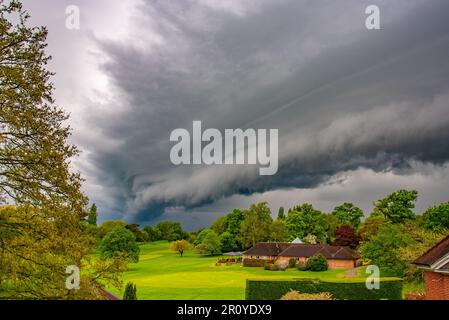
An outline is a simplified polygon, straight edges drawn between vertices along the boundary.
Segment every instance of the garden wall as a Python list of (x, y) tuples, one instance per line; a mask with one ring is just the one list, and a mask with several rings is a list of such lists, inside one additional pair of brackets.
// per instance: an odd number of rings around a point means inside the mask
[(329, 282), (316, 279), (268, 280), (252, 280), (248, 279), (246, 285), (246, 300), (278, 300), (291, 289), (303, 293), (309, 293), (311, 294), (323, 292), (328, 292), (332, 294), (333, 299), (342, 300), (378, 300), (382, 299), (395, 300), (402, 300), (402, 280), (398, 278), (390, 278), (387, 280), (381, 280), (380, 288), (371, 290), (367, 289), (364, 280), (356, 281), (354, 280), (346, 282)]

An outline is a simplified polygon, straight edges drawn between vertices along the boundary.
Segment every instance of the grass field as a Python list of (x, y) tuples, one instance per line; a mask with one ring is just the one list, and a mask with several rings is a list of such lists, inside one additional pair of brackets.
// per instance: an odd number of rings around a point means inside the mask
[[(345, 280), (347, 270), (341, 269), (322, 272), (300, 271), (292, 269), (282, 272), (267, 271), (262, 268), (250, 268), (239, 265), (225, 266), (215, 266), (216, 257), (204, 257), (192, 251), (186, 252), (182, 258), (177, 253), (170, 251), (168, 242), (155, 242), (141, 246), (140, 262), (129, 264), (129, 269), (124, 275), (124, 283), (130, 281), (136, 284), (138, 299), (166, 299), (170, 300), (185, 299), (203, 299), (212, 300), (245, 299), (246, 279), (268, 279), (315, 278), (338, 281)], [(110, 291), (122, 298), (122, 293), (115, 290)]]

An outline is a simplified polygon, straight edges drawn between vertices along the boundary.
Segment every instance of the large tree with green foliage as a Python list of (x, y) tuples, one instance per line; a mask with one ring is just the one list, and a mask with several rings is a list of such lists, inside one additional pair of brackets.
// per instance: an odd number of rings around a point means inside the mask
[(326, 218), (324, 214), (320, 211), (315, 209), (311, 204), (305, 204), (296, 206), (290, 210), (285, 220), (286, 226), (289, 232), (291, 238), (297, 238), (303, 239), (309, 234), (313, 235), (317, 237), (318, 241), (323, 242), (326, 238)]
[(114, 257), (118, 255), (124, 255), (128, 257), (132, 262), (138, 262), (139, 260), (140, 249), (136, 242), (134, 234), (129, 230), (125, 228), (115, 228), (109, 233), (105, 236), (101, 242), (99, 249), (102, 257), (106, 258), (110, 258)]
[(278, 219), (274, 221), (271, 223), (270, 228), (269, 240), (271, 241), (280, 242), (287, 241), (289, 236), (288, 230), (285, 224), (284, 220), (280, 220)]
[[(0, 1), (0, 205), (7, 200), (16, 206), (5, 206), (0, 209), (0, 291), (3, 298), (87, 298), (98, 297), (94, 288), (100, 285), (99, 280), (107, 278), (116, 284), (120, 281), (117, 273), (123, 265), (117, 260), (92, 263), (89, 258), (93, 241), (86, 231), (86, 211), (87, 199), (80, 190), (82, 180), (79, 174), (71, 171), (69, 167), (71, 158), (78, 154), (77, 148), (67, 142), (71, 130), (66, 123), (68, 115), (53, 102), (53, 85), (50, 81), (52, 74), (46, 67), (50, 58), (45, 52), (47, 31), (45, 27), (33, 27), (29, 25), (29, 14), (23, 10), (20, 1)], [(68, 291), (63, 285), (67, 276), (64, 269), (69, 265), (75, 265), (84, 270), (81, 276), (81, 290)]]
[(399, 251), (400, 249), (408, 245), (413, 241), (405, 231), (402, 225), (389, 223), (381, 227), (377, 234), (371, 237), (369, 241), (364, 243), (359, 247), (362, 253), (362, 257), (371, 264), (378, 266), (383, 274), (381, 275), (394, 276), (402, 276), (407, 265), (405, 261), (400, 258)]
[(338, 220), (341, 225), (345, 224), (350, 225), (354, 228), (358, 228), (359, 224), (360, 226), (361, 218), (364, 216), (363, 211), (352, 203), (351, 203), (346, 202), (336, 207), (335, 207), (332, 213)]
[(249, 209), (245, 211), (245, 218), (241, 225), (240, 234), (240, 239), (244, 248), (247, 248), (255, 245), (256, 243), (267, 240), (269, 236), (270, 227), (272, 222), (271, 212), (266, 202), (260, 202), (262, 203), (252, 204)]
[(186, 231), (183, 230), (181, 225), (179, 222), (171, 221), (163, 221), (161, 222), (160, 222), (155, 226), (159, 231), (161, 235), (161, 239), (164, 240), (173, 241), (177, 240), (186, 239), (190, 236), (189, 235)]
[(439, 231), (443, 231), (449, 229), (449, 202), (445, 203), (442, 203), (436, 206), (427, 209), (423, 216), (424, 223), (424, 227), (430, 230)]
[(217, 255), (222, 253), (222, 244), (221, 244), (219, 236), (213, 231), (212, 231), (206, 235), (201, 244), (202, 244), (203, 248), (203, 253), (207, 255)]
[(401, 223), (406, 220), (415, 219), (416, 217), (415, 213), (411, 210), (415, 207), (415, 202), (418, 197), (418, 192), (415, 190), (399, 190), (394, 192), (386, 197), (377, 201), (374, 203), (375, 209), (387, 219), (394, 223)]

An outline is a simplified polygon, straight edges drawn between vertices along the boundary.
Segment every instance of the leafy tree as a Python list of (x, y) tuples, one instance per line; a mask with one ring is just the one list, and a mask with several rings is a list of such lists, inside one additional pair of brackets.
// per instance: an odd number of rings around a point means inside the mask
[(244, 211), (243, 211), (239, 209), (233, 209), (231, 213), (227, 214), (224, 223), (224, 229), (228, 232), (234, 236), (236, 244), (236, 249), (242, 249), (242, 245), (239, 236), (241, 228), (241, 225), (245, 218), (245, 216)]
[(202, 243), (204, 250), (204, 254), (209, 255), (217, 255), (222, 253), (221, 248), (222, 245), (218, 236), (215, 232), (211, 231), (211, 232), (207, 234), (202, 242)]
[(285, 218), (284, 207), (281, 206), (278, 211), (278, 214), (277, 219), (280, 220), (284, 220)]
[(100, 252), (102, 257), (107, 258), (111, 258), (119, 254), (125, 254), (133, 262), (139, 262), (139, 257), (140, 249), (135, 240), (135, 236), (132, 232), (125, 228), (115, 228), (109, 233), (104, 237), (100, 245)]
[(124, 221), (118, 220), (110, 220), (102, 223), (98, 228), (98, 237), (101, 239), (103, 239), (106, 234), (110, 233), (113, 229), (118, 228), (122, 228), (126, 226), (126, 224)]
[(354, 228), (358, 228), (361, 222), (361, 218), (364, 216), (363, 211), (352, 203), (348, 203), (346, 202), (341, 205), (334, 208), (332, 215), (334, 215), (342, 225), (345, 224), (350, 225)]
[(124, 227), (127, 229), (131, 231), (134, 235), (137, 242), (145, 242), (149, 240), (149, 237), (147, 233), (139, 228), (140, 227), (139, 224), (128, 224)]
[(77, 147), (68, 144), (67, 140), (71, 133), (70, 128), (65, 123), (69, 116), (55, 105), (52, 97), (54, 88), (50, 80), (52, 73), (45, 68), (50, 59), (45, 53), (47, 31), (45, 27), (28, 27), (29, 14), (23, 10), (19, 1), (0, 1), (0, 172), (0, 197), (5, 196), (19, 204), (30, 203), (37, 207), (52, 206), (63, 203), (81, 218), (85, 217), (86, 198), (80, 191), (81, 180), (80, 175), (69, 171), (70, 159), (78, 154)]
[(326, 258), (321, 254), (317, 254), (307, 259), (306, 265), (308, 270), (313, 271), (324, 271), (328, 270), (328, 263)]
[(88, 223), (92, 225), (97, 225), (97, 208), (95, 204), (95, 202), (89, 209), (87, 220)]
[(326, 217), (321, 211), (314, 209), (312, 205), (306, 203), (295, 207), (289, 212), (285, 220), (287, 229), (288, 229), (291, 238), (297, 238), (303, 239), (309, 234), (316, 236), (321, 243), (326, 237)]
[(336, 216), (331, 213), (327, 214), (324, 214), (325, 217), (326, 233), (327, 242), (332, 244), (335, 239), (335, 237), (334, 233), (337, 228), (343, 224), (340, 221)]
[(334, 233), (335, 235), (335, 239), (333, 243), (333, 245), (340, 246), (348, 246), (354, 249), (355, 248), (357, 247), (360, 241), (360, 238), (355, 231), (350, 225), (342, 225), (336, 229)]
[(404, 274), (405, 279), (410, 282), (421, 282), (423, 277), (423, 273), (424, 272), (411, 263), (447, 236), (447, 232), (437, 232), (424, 228), (415, 221), (410, 221), (403, 226), (405, 235), (406, 234), (413, 240), (407, 246), (399, 248), (398, 253), (399, 260), (406, 262), (406, 268)]
[(365, 220), (359, 227), (358, 233), (359, 233), (360, 238), (363, 242), (367, 241), (377, 234), (380, 229), (387, 223), (385, 219), (382, 215), (377, 214), (374, 212), (367, 218)]
[(225, 223), (226, 219), (226, 216), (221, 216), (212, 223), (211, 228), (217, 235), (219, 235), (226, 231), (226, 227)]
[(137, 292), (136, 285), (131, 282), (128, 282), (126, 285), (123, 297), (123, 300), (137, 300)]
[(379, 200), (374, 203), (375, 209), (380, 213), (387, 219), (394, 223), (401, 223), (409, 219), (415, 219), (416, 217), (415, 213), (411, 209), (415, 208), (415, 202), (418, 196), (418, 192), (415, 190), (399, 190), (394, 192), (385, 198)]
[(363, 259), (368, 260), (370, 264), (377, 265), (383, 273), (385, 275), (402, 276), (406, 266), (406, 262), (401, 259), (399, 255), (399, 249), (409, 245), (411, 242), (410, 236), (405, 232), (403, 226), (389, 223), (381, 227), (377, 234), (370, 238), (368, 242), (363, 243), (360, 247)]
[(262, 202), (257, 204), (252, 204), (249, 209), (245, 211), (245, 220), (241, 223), (240, 238), (242, 243), (245, 248), (252, 246), (259, 242), (267, 240), (269, 235), (270, 228), (271, 222), (272, 224), (271, 212), (266, 202)]
[(304, 237), (303, 241), (308, 244), (317, 244), (317, 238), (316, 236), (312, 234), (308, 234), (308, 235)]
[(162, 235), (161, 234), (160, 230), (158, 228), (149, 226), (146, 226), (142, 229), (147, 233), (148, 237), (148, 241), (156, 241), (161, 240)]
[(207, 228), (203, 228), (198, 234), (194, 242), (195, 245), (201, 244), (206, 236), (208, 234), (214, 232), (212, 229)]
[(182, 258), (184, 251), (188, 250), (190, 247), (190, 245), (188, 241), (184, 240), (179, 240), (171, 242), (170, 247), (170, 249), (179, 253)]
[[(7, 202), (16, 205), (0, 208), (0, 290), (2, 298), (36, 299), (55, 298), (74, 298), (91, 299), (97, 297), (94, 287), (99, 285), (99, 281), (111, 281), (116, 285), (120, 281), (118, 273), (122, 265), (118, 260), (106, 260), (101, 263), (91, 263), (89, 257), (93, 240), (86, 231), (87, 199), (80, 189), (82, 180), (79, 174), (70, 171), (70, 160), (79, 153), (77, 148), (67, 142), (71, 132), (67, 123), (68, 115), (54, 103), (51, 79), (52, 73), (45, 67), (51, 58), (45, 52), (47, 31), (45, 27), (30, 27), (29, 15), (18, 0), (0, 1), (0, 204)], [(67, 276), (64, 271), (68, 265), (76, 265), (86, 271), (81, 274), (81, 289), (70, 293), (63, 285)]]
[(223, 232), (219, 237), (219, 240), (221, 244), (221, 249), (223, 252), (227, 252), (236, 250), (236, 244), (235, 237), (230, 233), (226, 231), (227, 232)]
[(447, 203), (443, 203), (433, 207), (429, 208), (423, 215), (424, 227), (430, 230), (437, 231), (443, 231), (449, 229), (449, 202)]
[(278, 220), (273, 221), (270, 227), (270, 235), (269, 240), (277, 242), (282, 242), (287, 240), (289, 235), (288, 236), (288, 231), (284, 221), (282, 220), (276, 219)]
[(160, 231), (161, 237), (162, 240), (175, 241), (175, 240), (186, 239), (190, 236), (189, 235), (188, 233), (182, 229), (181, 225), (179, 222), (169, 221), (164, 221), (159, 223), (154, 227), (156, 228)]

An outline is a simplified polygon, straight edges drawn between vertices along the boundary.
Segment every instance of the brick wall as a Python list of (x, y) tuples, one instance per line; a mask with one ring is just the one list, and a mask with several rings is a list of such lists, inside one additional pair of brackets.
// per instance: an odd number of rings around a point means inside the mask
[(332, 259), (328, 259), (328, 265), (329, 269), (342, 268), (353, 268), (355, 267), (354, 262), (353, 260), (342, 260)]
[(426, 300), (449, 300), (449, 275), (447, 274), (438, 273), (430, 271), (424, 271), (424, 278), (426, 290)]

